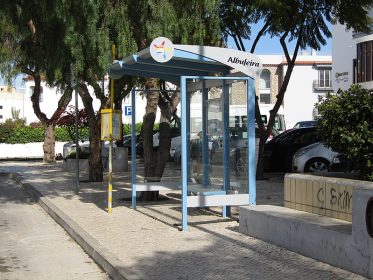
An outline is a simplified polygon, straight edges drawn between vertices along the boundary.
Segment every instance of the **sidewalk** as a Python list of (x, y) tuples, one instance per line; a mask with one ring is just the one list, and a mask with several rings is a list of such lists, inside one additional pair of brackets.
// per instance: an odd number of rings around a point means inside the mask
[[(108, 214), (105, 210), (107, 203), (107, 181), (99, 183), (81, 182), (79, 194), (75, 194), (75, 174), (63, 172), (61, 163), (46, 165), (39, 162), (0, 162), (0, 172), (13, 174), (13, 178), (20, 182), (35, 197), (40, 197), (39, 202), (42, 206), (87, 252), (97, 263), (115, 279), (267, 279), (366, 279), (363, 277), (325, 264), (239, 233), (237, 219), (221, 219), (218, 212), (211, 210), (189, 209), (189, 232), (180, 232), (181, 212), (180, 193), (165, 192), (162, 201), (144, 203), (139, 201), (137, 210), (131, 209), (130, 192), (130, 172), (114, 173), (113, 184), (113, 214)], [(283, 184), (279, 178), (257, 182), (257, 204), (283, 205)], [(84, 173), (81, 179), (87, 178)]]

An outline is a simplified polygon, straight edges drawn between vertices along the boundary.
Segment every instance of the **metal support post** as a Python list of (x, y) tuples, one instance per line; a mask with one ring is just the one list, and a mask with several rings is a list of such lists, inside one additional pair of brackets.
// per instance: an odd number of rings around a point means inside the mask
[(256, 163), (255, 144), (256, 140), (255, 133), (255, 86), (253, 78), (248, 78), (247, 93), (247, 117), (248, 115), (247, 121), (248, 143), (247, 164), (248, 162), (248, 186), (249, 200), (249, 204), (254, 205), (256, 204)]
[[(110, 130), (109, 159), (108, 183), (108, 213), (112, 213), (112, 163), (113, 157), (112, 159), (113, 147), (113, 137), (112, 133), (113, 127), (113, 115), (111, 115), (110, 122)], [(114, 101), (114, 79), (111, 79), (110, 100), (110, 109), (112, 110), (115, 108), (113, 107)], [(112, 48), (112, 54), (113, 60), (114, 62), (115, 54), (115, 45), (113, 45)]]
[[(78, 193), (80, 189), (79, 180), (79, 154), (79, 140), (78, 121), (78, 116), (79, 112), (78, 107), (78, 93), (75, 89), (75, 136), (76, 164), (76, 193)], [(70, 66), (71, 76), (71, 86), (74, 92), (74, 76), (73, 72), (74, 72), (72, 63)]]
[(136, 171), (137, 173), (136, 167), (137, 169), (136, 162), (136, 112), (136, 108), (135, 103), (136, 93), (135, 89), (132, 89), (131, 94), (131, 102), (132, 110), (131, 115), (132, 119), (131, 126), (131, 158), (132, 164), (131, 162), (132, 180), (132, 208), (136, 210), (136, 199), (137, 195), (136, 188)]

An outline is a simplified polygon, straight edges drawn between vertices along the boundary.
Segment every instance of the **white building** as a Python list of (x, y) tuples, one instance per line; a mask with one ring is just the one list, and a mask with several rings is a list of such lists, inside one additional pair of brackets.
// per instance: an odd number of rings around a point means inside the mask
[[(299, 121), (314, 120), (317, 116), (315, 113), (315, 104), (328, 92), (332, 92), (331, 77), (332, 60), (331, 56), (318, 56), (314, 50), (310, 55), (303, 51), (297, 58), (283, 101), (283, 108), (285, 119), (287, 129), (291, 128)], [(287, 64), (286, 59), (281, 55), (271, 56), (261, 55), (263, 66), (263, 70), (260, 79), (260, 84), (257, 83), (257, 92), (259, 92), (259, 100), (261, 104), (272, 104), (276, 102), (276, 96), (282, 84), (287, 68)]]
[[(346, 30), (345, 25), (335, 25), (333, 28), (333, 47), (332, 51), (333, 57), (333, 70), (332, 74), (333, 80), (333, 87), (336, 92), (339, 89), (346, 90), (353, 84), (359, 84), (366, 88), (373, 89), (373, 26), (371, 26), (371, 32), (367, 33), (359, 33), (352, 30)], [(371, 10), (368, 15), (373, 19), (373, 10)]]

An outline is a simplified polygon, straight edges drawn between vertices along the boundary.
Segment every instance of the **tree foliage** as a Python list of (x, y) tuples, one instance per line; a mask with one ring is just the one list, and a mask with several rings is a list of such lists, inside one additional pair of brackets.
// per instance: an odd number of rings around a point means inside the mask
[[(334, 0), (327, 1), (321, 0), (280, 0), (223, 0), (220, 11), (222, 17), (224, 21), (224, 29), (226, 33), (234, 38), (238, 49), (245, 51), (246, 49), (243, 43), (242, 39), (250, 36), (250, 25), (255, 24), (263, 24), (262, 25), (255, 37), (251, 41), (251, 47), (250, 52), (254, 53), (258, 42), (264, 35), (268, 35), (275, 40), (279, 40), (287, 63), (286, 71), (273, 108), (270, 112), (270, 117), (266, 128), (262, 121), (257, 96), (256, 100), (256, 121), (260, 129), (259, 157), (257, 167), (257, 178), (263, 177), (263, 158), (264, 144), (269, 136), (275, 121), (275, 117), (280, 107), (283, 103), (284, 96), (292, 74), (299, 50), (309, 47), (319, 51), (321, 47), (326, 44), (326, 39), (331, 38), (331, 33), (329, 29), (329, 23), (338, 23), (345, 24), (348, 28), (352, 28), (356, 31), (368, 32), (371, 20), (368, 16), (368, 12), (373, 4), (373, 0), (348, 0), (344, 1)], [(242, 15), (246, 17), (243, 26), (241, 17), (236, 17), (236, 15)], [(294, 49), (292, 49), (292, 44), (294, 44)]]
[(335, 95), (328, 94), (326, 99), (317, 105), (318, 110), (321, 115), (318, 131), (326, 145), (335, 151), (344, 155), (353, 162), (355, 169), (360, 173), (363, 178), (373, 181), (373, 91), (365, 89), (358, 85), (353, 85), (349, 90), (341, 91)]
[[(70, 141), (75, 141), (77, 136), (75, 132), (76, 132), (76, 116), (75, 107), (73, 106), (69, 106), (67, 111), (57, 120), (56, 124), (57, 126), (65, 128), (70, 137)], [(79, 140), (83, 139), (87, 136), (83, 134), (83, 132), (88, 126), (88, 122), (87, 115), (84, 109), (80, 109), (82, 110), (78, 110), (77, 119), (77, 124)]]

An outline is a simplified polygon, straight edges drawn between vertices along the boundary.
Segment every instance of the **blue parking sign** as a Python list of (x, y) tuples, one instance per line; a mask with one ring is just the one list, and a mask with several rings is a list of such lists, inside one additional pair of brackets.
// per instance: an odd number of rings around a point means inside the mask
[(130, 106), (125, 106), (125, 116), (131, 116), (132, 114), (132, 107)]

